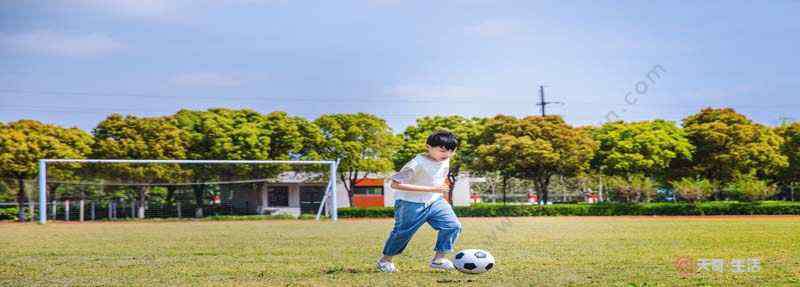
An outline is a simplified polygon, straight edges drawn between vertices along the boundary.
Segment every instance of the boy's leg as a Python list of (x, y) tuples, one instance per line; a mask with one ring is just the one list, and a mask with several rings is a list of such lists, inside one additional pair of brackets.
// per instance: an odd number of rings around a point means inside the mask
[(394, 227), (386, 241), (382, 252), (384, 256), (394, 256), (403, 252), (412, 237), (422, 224), (426, 222), (428, 209), (426, 209), (423, 203), (419, 203), (397, 200), (395, 203), (395, 223)]
[(446, 202), (442, 199), (437, 199), (431, 206), (427, 221), (431, 226), (433, 228), (438, 231), (437, 241), (434, 250), (437, 252), (436, 257), (441, 258), (443, 255), (452, 251), (460, 233), (462, 228), (461, 224), (449, 203)]

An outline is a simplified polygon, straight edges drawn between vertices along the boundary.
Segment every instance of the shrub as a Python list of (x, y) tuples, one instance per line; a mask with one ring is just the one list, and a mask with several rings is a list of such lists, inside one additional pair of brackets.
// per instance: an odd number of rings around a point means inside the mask
[(16, 220), (18, 219), (17, 214), (18, 216), (18, 207), (14, 206), (12, 207), (6, 207), (0, 208), (0, 220)]
[[(453, 209), (459, 217), (500, 217), (539, 216), (619, 216), (642, 215), (662, 215), (666, 216), (677, 215), (776, 215), (780, 214), (791, 215), (800, 215), (800, 203), (794, 202), (777, 202), (773, 201), (753, 202), (719, 201), (718, 202), (690, 203), (651, 203), (641, 204), (619, 203), (579, 204), (527, 205), (478, 204), (469, 206), (458, 206)], [(395, 210), (391, 207), (373, 207), (369, 208), (339, 208), (339, 216), (345, 218), (374, 217), (393, 217)]]
[(609, 177), (607, 181), (607, 185), (616, 201), (629, 202), (641, 202), (643, 201), (648, 202), (656, 197), (656, 183), (650, 178), (639, 174), (633, 175), (627, 178), (619, 177)]
[(763, 200), (773, 196), (778, 192), (776, 186), (768, 184), (766, 181), (760, 180), (752, 175), (745, 175), (743, 176), (739, 176), (725, 188), (725, 192), (732, 198), (739, 200), (750, 201)]
[(712, 183), (706, 179), (696, 179), (684, 178), (678, 181), (673, 181), (669, 183), (674, 187), (677, 194), (678, 195), (689, 202), (694, 202), (702, 200), (711, 196), (714, 190), (714, 187)]

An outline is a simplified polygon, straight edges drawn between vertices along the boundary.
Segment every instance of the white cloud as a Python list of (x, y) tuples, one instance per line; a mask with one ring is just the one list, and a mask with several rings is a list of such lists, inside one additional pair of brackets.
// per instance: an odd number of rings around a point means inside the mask
[(520, 28), (519, 24), (513, 21), (503, 20), (487, 20), (474, 25), (464, 28), (464, 32), (469, 35), (478, 35), (476, 36), (491, 38), (507, 36), (511, 35), (517, 32), (519, 32)]
[(203, 72), (199, 72), (197, 73), (188, 73), (175, 76), (171, 81), (172, 84), (180, 86), (201, 87), (237, 87), (243, 85), (243, 79), (235, 76), (217, 73)]
[(33, 32), (18, 34), (0, 34), (0, 47), (7, 50), (25, 53), (29, 52), (61, 56), (91, 56), (109, 54), (125, 48), (124, 44), (106, 35), (96, 34), (70, 35), (49, 31), (33, 31)]

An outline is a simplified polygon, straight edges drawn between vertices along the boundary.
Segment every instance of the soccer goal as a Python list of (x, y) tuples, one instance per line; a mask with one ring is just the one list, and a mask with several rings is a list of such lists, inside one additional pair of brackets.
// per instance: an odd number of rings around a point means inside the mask
[(70, 221), (99, 220), (116, 220), (128, 218), (177, 218), (237, 215), (256, 215), (315, 216), (318, 221), (324, 213), (333, 220), (337, 220), (337, 161), (321, 160), (139, 160), (117, 159), (41, 159), (39, 165), (38, 217), (41, 224), (54, 219)]

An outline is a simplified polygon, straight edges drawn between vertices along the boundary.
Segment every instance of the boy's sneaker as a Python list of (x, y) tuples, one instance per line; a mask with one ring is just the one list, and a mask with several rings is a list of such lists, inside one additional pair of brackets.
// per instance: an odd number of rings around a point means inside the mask
[(433, 261), (430, 262), (430, 268), (434, 269), (445, 270), (451, 270), (455, 268), (453, 263), (449, 260), (447, 259), (443, 259), (439, 262)]
[(379, 271), (384, 272), (390, 273), (397, 272), (397, 268), (395, 266), (392, 262), (387, 262), (381, 261), (379, 260), (376, 264), (377, 267)]

